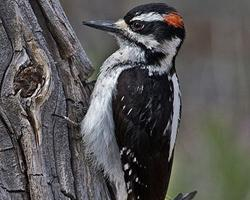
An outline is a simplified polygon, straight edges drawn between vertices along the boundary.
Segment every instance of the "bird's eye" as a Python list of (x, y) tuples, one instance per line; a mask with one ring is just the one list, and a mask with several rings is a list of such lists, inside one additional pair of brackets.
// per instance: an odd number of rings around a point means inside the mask
[(134, 21), (131, 25), (132, 30), (135, 31), (139, 31), (143, 29), (144, 28), (144, 24), (140, 22), (136, 21)]

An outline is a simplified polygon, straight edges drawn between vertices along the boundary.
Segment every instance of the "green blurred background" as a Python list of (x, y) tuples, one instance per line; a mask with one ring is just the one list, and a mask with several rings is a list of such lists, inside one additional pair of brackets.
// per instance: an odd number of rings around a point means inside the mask
[[(182, 89), (183, 107), (183, 112), (175, 156), (174, 167), (167, 199), (175, 196), (180, 192), (198, 191), (197, 200), (250, 200), (250, 89), (250, 37), (250, 0), (232, 0), (181, 0), (157, 1), (164, 2), (177, 8), (184, 18), (187, 32), (187, 36), (176, 63)], [(85, 27), (81, 25), (81, 20), (108, 19), (117, 19), (121, 17), (130, 9), (137, 5), (155, 1), (131, 0), (90, 0), (61, 0), (66, 13), (84, 48), (97, 69), (107, 56), (111, 54), (117, 47), (114, 39), (105, 33)]]

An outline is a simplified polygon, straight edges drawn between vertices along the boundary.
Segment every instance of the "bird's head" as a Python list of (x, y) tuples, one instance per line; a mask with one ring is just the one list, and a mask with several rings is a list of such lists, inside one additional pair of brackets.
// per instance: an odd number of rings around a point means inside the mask
[(131, 45), (137, 46), (143, 49), (148, 55), (149, 59), (160, 59), (166, 55), (173, 54), (173, 58), (176, 55), (185, 37), (185, 32), (183, 19), (177, 11), (173, 8), (163, 3), (153, 3), (151, 4), (147, 4), (135, 7), (126, 14), (124, 18), (119, 20), (115, 22), (105, 21), (88, 21), (83, 22), (83, 24), (91, 27), (109, 32), (116, 36), (118, 39), (120, 46), (124, 46)]

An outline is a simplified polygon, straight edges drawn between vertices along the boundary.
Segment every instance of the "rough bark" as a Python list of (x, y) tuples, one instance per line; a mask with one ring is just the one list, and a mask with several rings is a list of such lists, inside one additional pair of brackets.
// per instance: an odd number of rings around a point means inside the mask
[(104, 179), (89, 168), (83, 154), (83, 147), (78, 128), (68, 124), (64, 120), (53, 116), (53, 114), (64, 115), (76, 122), (80, 122), (87, 107), (92, 87), (85, 82), (92, 70), (91, 64), (72, 29), (58, 0), (0, 0), (0, 75), (1, 79), (0, 104), (0, 200), (7, 200), (11, 199), (18, 200), (32, 199), (37, 200), (101, 199), (109, 199), (109, 194)]

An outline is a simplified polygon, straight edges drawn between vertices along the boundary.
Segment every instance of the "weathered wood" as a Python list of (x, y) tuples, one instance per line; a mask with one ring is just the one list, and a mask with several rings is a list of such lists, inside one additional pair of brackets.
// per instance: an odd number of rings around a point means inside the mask
[(93, 69), (72, 28), (58, 0), (2, 0), (0, 4), (0, 72), (1, 83), (0, 104), (0, 199), (7, 200), (11, 199), (20, 200), (32, 199), (39, 200), (98, 199), (109, 199), (109, 194), (103, 177), (90, 169), (83, 155), (84, 149), (78, 127), (68, 124), (62, 119), (52, 116), (56, 114), (66, 116), (76, 122), (81, 122), (88, 106), (89, 98), (93, 85), (86, 84), (86, 80), (90, 75)]

